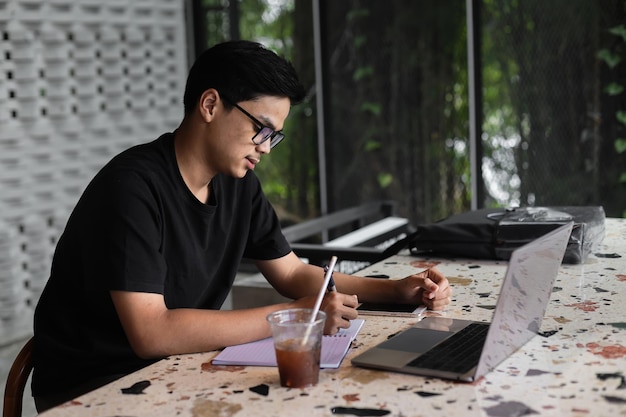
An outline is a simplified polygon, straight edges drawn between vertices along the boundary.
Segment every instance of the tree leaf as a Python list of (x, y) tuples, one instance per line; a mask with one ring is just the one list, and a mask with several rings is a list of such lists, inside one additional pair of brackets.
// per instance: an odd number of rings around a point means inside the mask
[(626, 26), (622, 24), (622, 25), (617, 26), (610, 29), (609, 30), (610, 33), (619, 36), (621, 36), (624, 41), (626, 42)]
[(356, 69), (354, 73), (353, 78), (354, 81), (358, 81), (368, 76), (369, 76), (373, 75), (374, 71), (373, 67), (371, 66), (364, 66), (366, 67), (361, 67)]
[(348, 21), (353, 21), (362, 18), (364, 18), (370, 15), (370, 11), (365, 8), (362, 8), (358, 9), (350, 10), (346, 16)]
[(393, 176), (391, 174), (387, 173), (380, 173), (378, 176), (378, 181), (381, 188), (386, 188), (391, 184), (393, 180)]
[(603, 49), (598, 52), (597, 56), (601, 59), (612, 69), (616, 67), (621, 61), (621, 59), (619, 55), (613, 53), (607, 49)]
[(625, 125), (626, 125), (626, 111), (622, 110), (616, 112), (616, 117), (618, 120), (620, 122)]
[(621, 153), (626, 152), (626, 139), (622, 138), (618, 138), (615, 142), (615, 148), (617, 152), (621, 154)]
[(612, 82), (604, 88), (604, 92), (611, 96), (615, 96), (621, 94), (624, 90), (624, 86), (620, 84), (613, 82)]
[(365, 45), (368, 39), (367, 40), (367, 36), (363, 35), (359, 36), (356, 36), (354, 39), (354, 47), (357, 48), (358, 48)]
[(365, 151), (373, 151), (382, 148), (382, 144), (378, 141), (370, 140), (366, 142), (365, 147)]
[(626, 172), (625, 172), (623, 173), (622, 173), (619, 179), (619, 182), (622, 183), (626, 183)]
[(376, 116), (380, 115), (382, 108), (382, 106), (378, 103), (369, 102), (365, 102), (361, 104), (360, 109), (366, 112), (369, 112)]

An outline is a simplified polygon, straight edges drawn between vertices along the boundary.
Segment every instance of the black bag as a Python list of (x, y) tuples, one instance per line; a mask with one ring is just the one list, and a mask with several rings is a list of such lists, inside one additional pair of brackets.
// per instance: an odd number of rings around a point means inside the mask
[(574, 226), (563, 262), (568, 263), (583, 263), (595, 244), (600, 243), (604, 236), (604, 211), (602, 207), (584, 207), (564, 206), (562, 207), (530, 207), (509, 209), (499, 208), (489, 208), (476, 210), (454, 215), (435, 223), (418, 226), (416, 231), (387, 249), (384, 253), (385, 258), (405, 248), (409, 248), (412, 254), (417, 255), (508, 260), (513, 250), (570, 221), (574, 221)]

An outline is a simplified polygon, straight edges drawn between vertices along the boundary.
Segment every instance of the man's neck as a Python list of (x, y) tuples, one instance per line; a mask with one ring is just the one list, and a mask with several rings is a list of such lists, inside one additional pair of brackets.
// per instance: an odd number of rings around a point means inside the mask
[(198, 147), (199, 140), (194, 140), (197, 134), (183, 122), (179, 128), (175, 131), (174, 146), (177, 164), (182, 177), (186, 185), (198, 200), (204, 203), (208, 201), (210, 190), (210, 182), (215, 174), (208, 171), (205, 161), (202, 158), (203, 152)]

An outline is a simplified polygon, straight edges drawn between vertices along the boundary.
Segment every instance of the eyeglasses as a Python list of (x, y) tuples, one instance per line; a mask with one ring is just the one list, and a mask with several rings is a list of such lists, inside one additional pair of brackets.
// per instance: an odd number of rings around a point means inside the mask
[(241, 107), (237, 104), (231, 101), (233, 105), (251, 120), (260, 128), (257, 132), (252, 138), (252, 142), (257, 145), (261, 144), (270, 139), (270, 149), (273, 148), (284, 139), (285, 135), (280, 131), (276, 131), (262, 123), (248, 112)]

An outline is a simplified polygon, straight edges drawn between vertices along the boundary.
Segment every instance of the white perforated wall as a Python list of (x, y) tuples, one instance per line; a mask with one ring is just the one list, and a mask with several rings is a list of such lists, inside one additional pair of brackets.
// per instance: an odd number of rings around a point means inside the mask
[(182, 99), (187, 68), (184, 9), (184, 0), (0, 0), (0, 345), (30, 333), (34, 306), (49, 274), (51, 254), (68, 216), (85, 186), (99, 168), (118, 152), (134, 144), (151, 140), (176, 127), (182, 117)]

